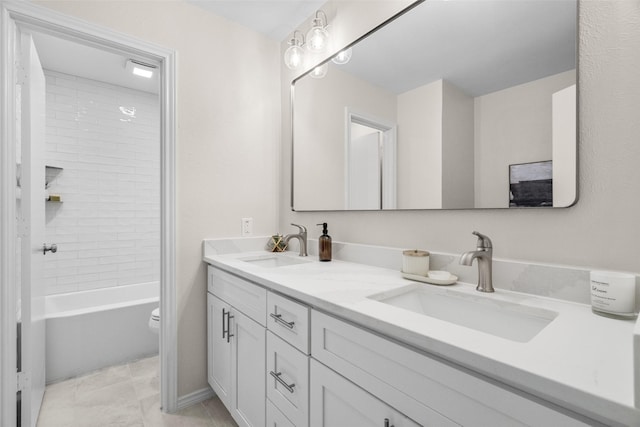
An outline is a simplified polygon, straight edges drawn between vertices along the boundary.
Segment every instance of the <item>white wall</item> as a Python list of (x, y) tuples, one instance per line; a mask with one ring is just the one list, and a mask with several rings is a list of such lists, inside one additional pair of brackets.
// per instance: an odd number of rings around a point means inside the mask
[(475, 98), (475, 163), (476, 207), (509, 207), (509, 165), (513, 164), (552, 160), (552, 94), (575, 83), (575, 72), (572, 70), (481, 96)]
[(443, 80), (442, 104), (442, 208), (468, 208), (474, 205), (474, 120), (474, 99), (449, 82)]
[[(493, 239), (495, 257), (627, 271), (640, 272), (638, 213), (640, 209), (640, 145), (638, 141), (640, 126), (637, 114), (640, 97), (640, 9), (636, 0), (606, 1), (585, 0), (580, 3), (579, 24), (579, 200), (576, 206), (564, 209), (437, 211), (298, 213), (288, 210), (289, 175), (283, 172), (281, 183), (281, 230), (291, 222), (309, 225), (324, 221), (328, 222), (333, 240), (458, 253), (474, 248), (476, 239), (470, 233), (475, 230), (485, 233)], [(362, 28), (377, 25), (401, 6), (402, 2), (346, 2), (336, 1), (331, 4), (337, 9), (333, 34), (346, 44), (361, 35)], [(289, 107), (287, 84), (294, 76), (283, 69), (283, 137), (282, 158), (287, 165), (290, 158)], [(282, 53), (287, 45), (281, 44)]]
[(404, 209), (414, 209), (426, 207), (437, 208), (442, 207), (442, 182), (443, 92), (443, 80), (434, 82), (403, 93), (397, 96), (398, 112), (398, 141), (398, 165), (402, 165), (398, 170), (398, 207)]
[(206, 377), (206, 269), (201, 260), (201, 243), (204, 238), (240, 236), (241, 217), (253, 217), (255, 235), (271, 235), (276, 229), (279, 160), (278, 149), (280, 136), (279, 47), (277, 43), (241, 26), (214, 15), (183, 1), (52, 1), (37, 2), (44, 6), (177, 51), (177, 241), (176, 245), (177, 263), (176, 283), (178, 331), (178, 395), (182, 396), (208, 387)]
[[(158, 281), (160, 270), (160, 149), (159, 100), (157, 95), (51, 71), (45, 71), (47, 111), (45, 163), (65, 169), (50, 183), (48, 192), (62, 196), (62, 203), (50, 202), (46, 204), (46, 241), (55, 243), (59, 246), (56, 255), (44, 257), (46, 288), (47, 294), (94, 289), (146, 282)], [(121, 107), (125, 108), (132, 116), (122, 114)]]
[(576, 146), (573, 142), (576, 138), (576, 95), (576, 84), (552, 94), (552, 124), (553, 168), (553, 206), (567, 206), (573, 203), (577, 197), (576, 188), (568, 184), (577, 174), (577, 169), (574, 160), (577, 156)]

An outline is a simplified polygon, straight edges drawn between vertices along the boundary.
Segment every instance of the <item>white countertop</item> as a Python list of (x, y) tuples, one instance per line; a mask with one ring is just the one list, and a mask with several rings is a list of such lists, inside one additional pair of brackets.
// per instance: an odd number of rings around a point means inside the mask
[[(342, 261), (319, 262), (315, 256), (307, 257), (311, 262), (283, 267), (264, 267), (245, 262), (239, 259), (270, 254), (264, 251), (218, 255), (205, 255), (202, 260), (214, 266), (301, 301), (311, 306), (394, 338), (420, 350), (437, 355), (566, 408), (608, 424), (640, 426), (640, 412), (634, 406), (634, 390), (633, 340), (635, 320), (612, 319), (592, 313), (590, 305), (581, 304), (498, 289), (488, 297), (559, 312), (558, 316), (528, 343), (516, 342), (395, 307), (366, 297), (404, 287), (414, 282), (402, 278), (399, 271)], [(469, 293), (476, 293), (474, 285), (459, 283), (446, 288)], [(278, 256), (298, 256), (294, 253), (287, 252)]]

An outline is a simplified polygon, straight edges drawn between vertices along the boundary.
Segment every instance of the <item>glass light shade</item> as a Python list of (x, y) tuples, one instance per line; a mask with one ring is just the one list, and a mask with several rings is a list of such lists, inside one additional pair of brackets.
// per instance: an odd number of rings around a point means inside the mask
[(304, 50), (300, 45), (295, 44), (292, 45), (285, 51), (284, 58), (285, 65), (290, 69), (295, 70), (299, 68), (302, 64), (304, 59)]
[(324, 64), (318, 66), (313, 69), (309, 75), (313, 78), (319, 79), (323, 78), (327, 75), (328, 69), (328, 63), (324, 63)]
[(315, 53), (320, 53), (324, 52), (327, 48), (329, 39), (329, 34), (327, 30), (321, 26), (320, 22), (314, 21), (314, 25), (308, 32), (306, 36), (306, 45), (308, 50)]
[(348, 63), (352, 56), (352, 48), (348, 48), (348, 49), (342, 51), (337, 54), (332, 60), (332, 62), (333, 62), (340, 65)]

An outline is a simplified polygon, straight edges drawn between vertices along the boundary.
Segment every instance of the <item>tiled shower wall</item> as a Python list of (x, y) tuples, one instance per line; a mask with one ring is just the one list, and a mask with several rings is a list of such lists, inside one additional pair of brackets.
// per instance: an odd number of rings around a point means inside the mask
[(46, 242), (57, 243), (58, 253), (45, 255), (45, 275), (47, 294), (52, 294), (149, 282), (159, 280), (160, 212), (160, 168), (159, 99), (157, 95), (46, 70), (46, 165), (64, 168), (50, 184), (47, 193), (61, 196), (62, 203), (46, 202)]

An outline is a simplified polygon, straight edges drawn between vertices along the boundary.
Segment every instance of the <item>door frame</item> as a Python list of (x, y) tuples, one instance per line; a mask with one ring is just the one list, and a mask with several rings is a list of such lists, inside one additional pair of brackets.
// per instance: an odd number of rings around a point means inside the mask
[(350, 200), (350, 189), (351, 175), (350, 166), (351, 124), (354, 123), (376, 129), (382, 133), (382, 138), (380, 150), (379, 166), (380, 170), (380, 187), (381, 195), (380, 200), (380, 210), (391, 209), (396, 209), (397, 203), (397, 159), (397, 124), (384, 119), (382, 119), (347, 106), (345, 109), (345, 143), (344, 147), (345, 157), (345, 208), (349, 210)]
[(121, 53), (134, 55), (156, 61), (160, 64), (161, 76), (160, 88), (161, 200), (161, 241), (160, 308), (161, 312), (160, 347), (161, 406), (164, 412), (173, 412), (177, 410), (177, 322), (175, 280), (176, 270), (176, 214), (175, 164), (176, 136), (176, 51), (26, 2), (11, 0), (0, 0), (0, 57), (2, 65), (0, 69), (0, 412), (0, 425), (14, 425), (16, 420), (16, 395), (17, 387), (16, 364), (16, 289), (15, 282), (16, 224), (15, 214), (16, 202), (16, 185), (15, 108), (16, 100), (14, 86), (15, 78), (15, 35), (18, 26), (32, 29)]

